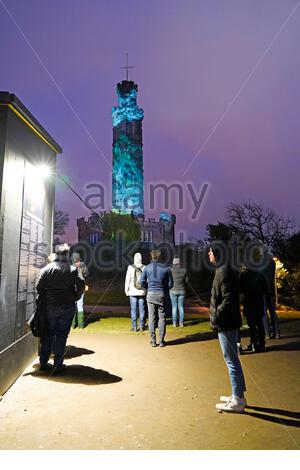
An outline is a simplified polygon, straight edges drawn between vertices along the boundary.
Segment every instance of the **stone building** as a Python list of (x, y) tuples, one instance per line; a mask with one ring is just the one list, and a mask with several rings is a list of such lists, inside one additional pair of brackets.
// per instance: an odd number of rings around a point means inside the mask
[(102, 228), (101, 219), (95, 214), (93, 214), (87, 218), (83, 217), (77, 219), (78, 235), (78, 242), (82, 242), (82, 241), (86, 242), (90, 245), (95, 245), (101, 240)]
[(147, 220), (143, 217), (137, 217), (137, 221), (140, 227), (140, 240), (141, 244), (150, 248), (154, 247), (162, 243), (165, 243), (174, 246), (175, 244), (175, 229), (176, 217), (173, 213), (172, 215), (161, 211), (159, 221), (154, 218), (148, 218)]

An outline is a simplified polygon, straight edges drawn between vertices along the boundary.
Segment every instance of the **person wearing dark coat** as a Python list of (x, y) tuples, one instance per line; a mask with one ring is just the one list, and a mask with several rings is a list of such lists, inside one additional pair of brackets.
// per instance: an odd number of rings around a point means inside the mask
[(178, 327), (178, 315), (179, 317), (179, 326), (182, 327), (184, 326), (184, 303), (186, 290), (187, 278), (187, 269), (180, 264), (180, 259), (174, 256), (173, 263), (171, 268), (171, 272), (173, 277), (173, 286), (170, 290), (170, 295), (172, 306), (172, 319), (173, 327)]
[(264, 276), (259, 271), (247, 268), (241, 273), (240, 282), (240, 291), (243, 296), (243, 304), (244, 314), (246, 317), (249, 328), (250, 336), (250, 343), (247, 349), (256, 352), (260, 352), (265, 350), (265, 332), (263, 320), (265, 309), (265, 305), (264, 298), (268, 289)]
[[(278, 319), (276, 309), (276, 264), (272, 256), (268, 255), (267, 260), (265, 267), (262, 271), (264, 277), (267, 285), (267, 291), (265, 295), (265, 309), (264, 322), (265, 332), (269, 337), (270, 339), (275, 338), (280, 339), (280, 331)], [(271, 324), (269, 323), (268, 316), (268, 312), (269, 312)]]
[[(210, 322), (213, 329), (217, 331), (220, 345), (228, 370), (232, 389), (232, 396), (220, 396), (221, 403), (216, 404), (217, 411), (223, 411), (240, 413), (243, 412), (246, 405), (246, 400), (244, 394), (246, 388), (244, 376), (238, 354), (238, 349), (237, 345), (238, 339), (238, 331), (242, 324), (240, 311), (239, 290), (239, 273), (228, 265), (224, 264), (216, 269), (211, 292), (210, 313)], [(216, 264), (218, 261), (219, 253), (213, 246), (209, 251), (209, 256), (210, 262)]]
[[(72, 322), (76, 309), (76, 301), (83, 294), (85, 287), (85, 282), (79, 275), (77, 269), (71, 265), (69, 258), (69, 249), (68, 245), (65, 244), (56, 246), (56, 257), (54, 261), (48, 264), (41, 270), (38, 282), (36, 288), (39, 295), (45, 297), (46, 311), (47, 335), (41, 338), (40, 353), (40, 370), (51, 370), (54, 374), (61, 371), (65, 368), (63, 363), (67, 338), (69, 334)], [(54, 363), (53, 368), (48, 362), (52, 351), (54, 354)]]

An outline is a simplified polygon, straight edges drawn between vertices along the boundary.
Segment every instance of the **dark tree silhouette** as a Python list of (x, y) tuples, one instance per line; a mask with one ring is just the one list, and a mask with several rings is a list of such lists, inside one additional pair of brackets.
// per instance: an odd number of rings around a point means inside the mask
[(69, 218), (70, 220), (69, 214), (62, 210), (57, 209), (55, 210), (54, 221), (54, 236), (58, 237), (64, 235), (67, 227), (69, 223)]
[(271, 209), (259, 203), (248, 201), (250, 202), (232, 203), (227, 207), (227, 212), (228, 222), (234, 226), (240, 233), (243, 233), (251, 239), (259, 240), (261, 243), (271, 247), (277, 243), (289, 237), (295, 229), (295, 223), (292, 219), (282, 217), (277, 214)]
[(219, 224), (208, 224), (206, 227), (207, 233), (208, 231), (209, 240), (218, 240), (227, 241), (231, 239), (234, 235), (236, 236), (240, 236), (240, 238), (245, 238), (245, 234), (240, 232), (235, 226), (231, 224), (227, 224), (220, 222), (217, 223)]

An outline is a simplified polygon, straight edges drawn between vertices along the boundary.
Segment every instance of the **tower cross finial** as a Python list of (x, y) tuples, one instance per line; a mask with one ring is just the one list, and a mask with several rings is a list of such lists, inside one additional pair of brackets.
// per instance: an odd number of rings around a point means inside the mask
[(130, 71), (128, 70), (136, 67), (134, 66), (128, 65), (128, 51), (126, 54), (126, 66), (122, 66), (121, 69), (125, 69), (126, 71), (126, 79), (128, 82), (129, 76), (128, 71)]

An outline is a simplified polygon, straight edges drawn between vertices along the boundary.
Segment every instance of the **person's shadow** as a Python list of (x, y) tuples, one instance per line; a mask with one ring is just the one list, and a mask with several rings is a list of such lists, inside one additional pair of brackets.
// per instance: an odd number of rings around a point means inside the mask
[(173, 346), (181, 344), (189, 343), (194, 342), (206, 341), (218, 338), (215, 332), (205, 332), (203, 333), (199, 333), (191, 334), (181, 338), (177, 338), (173, 340), (166, 340), (166, 346)]
[(260, 419), (271, 422), (287, 426), (295, 427), (300, 428), (300, 412), (296, 412), (287, 410), (267, 408), (247, 405), (246, 410), (245, 408), (244, 414)]
[(36, 377), (40, 379), (44, 379), (53, 381), (57, 382), (78, 384), (91, 385), (98, 385), (114, 383), (122, 381), (122, 378), (116, 375), (111, 374), (104, 370), (100, 369), (96, 369), (88, 366), (76, 364), (69, 365), (61, 372), (57, 374), (52, 374), (51, 371), (39, 371), (39, 364), (33, 365), (34, 371), (22, 375), (25, 376), (31, 376)]
[[(193, 333), (191, 334), (187, 334), (186, 336), (178, 338), (168, 340), (167, 338), (166, 342), (166, 346), (173, 346), (187, 343), (196, 342), (206, 341), (210, 340), (215, 339), (218, 337), (216, 332), (212, 330), (210, 331)], [(206, 322), (206, 320), (200, 319), (196, 319), (194, 320), (189, 320), (185, 322), (186, 327), (187, 326), (191, 326), (200, 324), (204, 322)], [(183, 329), (179, 328), (178, 328), (179, 331)]]
[(75, 346), (71, 345), (67, 345), (69, 346), (66, 346), (66, 350), (64, 358), (67, 359), (69, 359), (79, 357), (83, 355), (90, 355), (95, 353), (95, 351), (84, 348), (79, 348)]
[(299, 351), (300, 349), (300, 340), (295, 340), (297, 341), (292, 341), (287, 343), (279, 344), (274, 344), (268, 345), (268, 350), (271, 351), (275, 352), (278, 351)]

